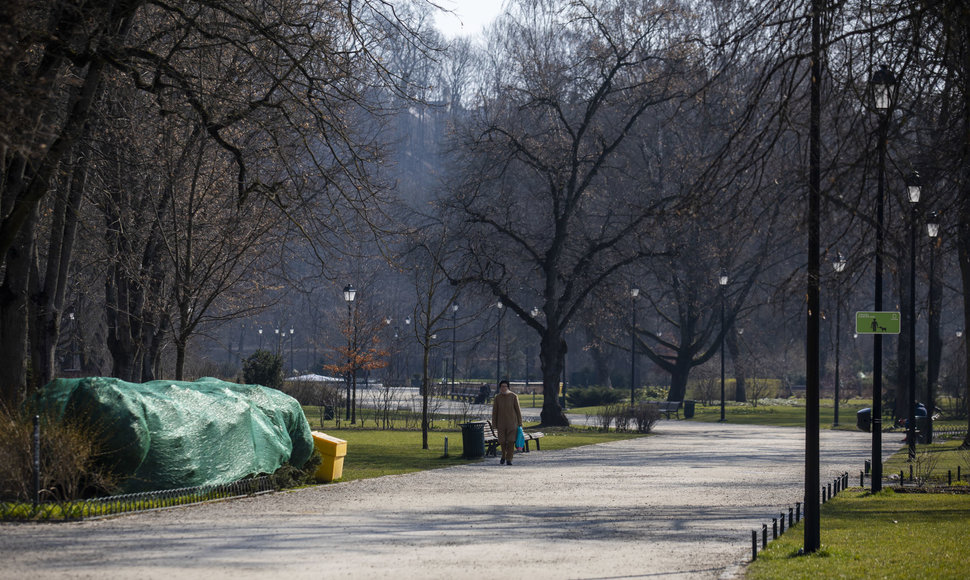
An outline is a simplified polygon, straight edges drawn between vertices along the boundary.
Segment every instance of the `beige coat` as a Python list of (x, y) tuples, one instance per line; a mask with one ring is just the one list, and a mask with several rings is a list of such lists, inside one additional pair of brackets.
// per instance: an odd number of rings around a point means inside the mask
[(499, 393), (494, 399), (492, 413), (492, 424), (501, 439), (503, 433), (512, 432), (514, 440), (516, 429), (522, 425), (522, 417), (517, 395), (510, 391), (503, 394)]

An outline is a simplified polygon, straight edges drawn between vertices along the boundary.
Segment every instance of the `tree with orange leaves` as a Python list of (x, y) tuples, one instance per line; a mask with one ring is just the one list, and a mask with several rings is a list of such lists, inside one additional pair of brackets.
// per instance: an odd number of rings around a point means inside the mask
[(380, 334), (386, 323), (383, 318), (369, 319), (361, 314), (360, 308), (352, 307), (350, 316), (341, 323), (341, 334), (347, 339), (346, 344), (333, 349), (341, 356), (342, 362), (334, 364), (324, 365), (324, 369), (331, 372), (344, 374), (347, 378), (348, 393), (347, 398), (348, 417), (351, 424), (356, 424), (356, 410), (357, 406), (356, 389), (356, 378), (358, 370), (369, 371), (388, 367), (389, 352), (380, 347)]

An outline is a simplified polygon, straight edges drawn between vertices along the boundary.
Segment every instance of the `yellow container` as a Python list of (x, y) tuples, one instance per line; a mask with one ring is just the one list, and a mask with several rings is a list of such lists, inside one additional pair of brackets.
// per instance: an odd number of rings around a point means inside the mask
[(347, 453), (347, 441), (326, 435), (325, 433), (313, 431), (311, 432), (314, 442), (315, 449), (322, 455), (322, 462), (315, 472), (314, 476), (317, 481), (329, 482), (342, 478), (342, 473), (344, 458)]

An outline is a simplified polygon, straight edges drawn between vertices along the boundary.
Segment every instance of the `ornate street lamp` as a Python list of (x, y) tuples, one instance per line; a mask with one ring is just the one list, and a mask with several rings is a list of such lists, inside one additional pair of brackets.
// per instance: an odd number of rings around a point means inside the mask
[(453, 394), (455, 391), (456, 358), (456, 339), (457, 317), (457, 312), (459, 308), (459, 304), (455, 303), (452, 305), (453, 319), (453, 326), (451, 368), (451, 389)]
[(631, 408), (635, 401), (636, 375), (636, 360), (637, 356), (636, 333), (636, 299), (639, 293), (639, 289), (635, 287), (630, 290), (632, 309), (631, 342)]
[(839, 410), (840, 388), (841, 379), (840, 374), (840, 344), (841, 332), (840, 328), (841, 320), (841, 289), (842, 279), (840, 275), (846, 268), (847, 262), (842, 254), (838, 253), (837, 257), (833, 262), (833, 269), (837, 276), (836, 305), (836, 356), (835, 360), (834, 401), (834, 414), (833, 427), (839, 426)]
[(496, 362), (496, 382), (495, 393), (497, 394), (502, 376), (501, 375), (501, 355), (502, 333), (502, 324), (504, 317), (504, 304), (500, 299), (495, 306), (499, 312), (499, 319), (497, 329), (497, 339)]
[(936, 284), (935, 267), (935, 252), (940, 226), (939, 215), (935, 210), (927, 215), (926, 225), (928, 235), (931, 239), (930, 250), (930, 265), (928, 305), (928, 342), (927, 383), (928, 413), (926, 427), (928, 431), (924, 440), (928, 444), (933, 442), (933, 416), (935, 409), (935, 378), (938, 372), (936, 362), (939, 357), (941, 342), (939, 330), (939, 321), (940, 313), (937, 307), (938, 302), (937, 295), (939, 291)]
[(348, 285), (343, 289), (343, 293), (348, 309), (348, 330), (353, 326), (353, 332), (351, 336), (348, 336), (348, 352), (347, 363), (346, 386), (347, 393), (346, 398), (346, 415), (345, 420), (351, 421), (351, 393), (352, 357), (351, 359), (353, 345), (352, 341), (356, 333), (356, 324), (353, 318), (352, 311), (352, 305), (355, 299), (357, 291), (352, 285)]
[[(411, 377), (409, 371), (409, 358), (407, 350), (407, 347), (405, 347), (404, 352), (404, 372), (406, 379), (406, 386), (410, 387), (411, 383)], [(405, 326), (406, 324), (405, 334), (410, 335), (411, 330), (410, 327), (412, 320), (409, 314), (405, 319)]]
[(916, 296), (915, 288), (916, 280), (915, 272), (916, 258), (916, 238), (917, 208), (921, 194), (921, 180), (918, 172), (912, 171), (906, 180), (909, 201), (911, 205), (910, 226), (910, 252), (911, 256), (909, 286), (909, 373), (908, 412), (907, 429), (908, 451), (910, 462), (916, 458), (916, 356), (915, 334), (916, 310), (915, 306)]
[[(879, 117), (878, 140), (878, 161), (875, 268), (874, 270), (875, 290), (874, 311), (883, 311), (883, 258), (885, 179), (885, 161), (889, 116), (896, 90), (896, 79), (887, 65), (883, 64), (872, 76), (870, 81), (873, 103)], [(881, 334), (875, 334), (874, 338), (873, 357), (873, 381), (872, 426), (871, 489), (873, 493), (880, 491), (882, 486), (882, 378), (883, 342)]]
[(725, 361), (724, 352), (725, 300), (724, 289), (728, 283), (728, 276), (726, 270), (722, 270), (719, 276), (720, 302), (721, 302), (720, 315), (720, 331), (721, 335), (720, 344), (720, 371), (721, 391), (720, 414), (720, 422), (726, 421), (725, 412)]

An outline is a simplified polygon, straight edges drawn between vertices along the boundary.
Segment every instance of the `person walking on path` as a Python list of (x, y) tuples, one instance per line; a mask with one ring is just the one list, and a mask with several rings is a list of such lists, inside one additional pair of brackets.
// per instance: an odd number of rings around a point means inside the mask
[(522, 417), (517, 395), (510, 390), (510, 386), (508, 380), (502, 380), (499, 385), (499, 394), (494, 398), (492, 413), (492, 423), (497, 433), (502, 455), (500, 464), (512, 465), (512, 460), (515, 448), (515, 442), (518, 430), (522, 425)]

